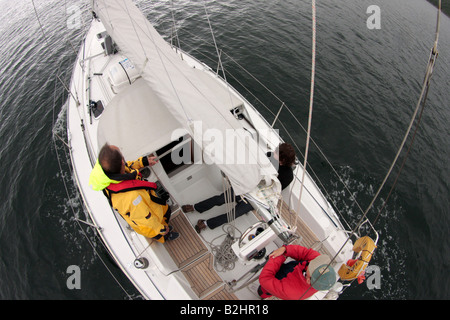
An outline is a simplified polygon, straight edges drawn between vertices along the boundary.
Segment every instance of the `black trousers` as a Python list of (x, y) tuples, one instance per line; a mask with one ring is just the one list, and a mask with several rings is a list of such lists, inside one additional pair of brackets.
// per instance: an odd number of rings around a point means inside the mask
[[(163, 217), (164, 217), (167, 223), (168, 226), (169, 224), (169, 222), (171, 215), (172, 212), (170, 206), (168, 206), (168, 208), (166, 212)], [(157, 240), (161, 238), (163, 235), (159, 235), (161, 234), (158, 235), (154, 237), (152, 238), (156, 240)], [(170, 233), (167, 233), (167, 234), (163, 236), (165, 237), (163, 238), (167, 239), (167, 237), (168, 237)]]
[[(194, 207), (197, 212), (202, 213), (209, 210), (215, 206), (219, 206), (224, 205), (226, 201), (224, 192), (222, 194), (211, 197), (195, 204)], [(245, 202), (239, 197), (236, 198), (235, 213), (235, 218), (239, 217), (254, 209), (250, 204)], [(218, 216), (206, 220), (207, 225), (211, 229), (213, 229), (226, 223), (227, 223), (227, 212)], [(231, 191), (233, 196), (233, 191)]]

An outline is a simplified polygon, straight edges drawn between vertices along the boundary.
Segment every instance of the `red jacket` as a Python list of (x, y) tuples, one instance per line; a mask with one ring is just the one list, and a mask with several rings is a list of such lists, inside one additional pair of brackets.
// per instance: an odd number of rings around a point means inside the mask
[[(306, 281), (306, 277), (303, 273), (306, 269), (307, 263), (321, 254), (316, 251), (297, 245), (287, 245), (285, 254), (274, 258), (270, 258), (261, 272), (259, 279), (263, 292), (268, 293), (265, 297), (272, 295), (284, 300), (293, 300), (306, 299), (318, 291), (309, 285)], [(285, 261), (287, 257), (293, 258), (295, 260), (300, 262), (285, 278), (278, 280), (275, 276), (281, 266)]]

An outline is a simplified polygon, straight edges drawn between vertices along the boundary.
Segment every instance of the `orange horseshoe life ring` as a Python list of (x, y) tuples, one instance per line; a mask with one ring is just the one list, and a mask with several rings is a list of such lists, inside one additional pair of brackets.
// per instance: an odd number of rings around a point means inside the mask
[(364, 271), (368, 265), (377, 246), (373, 240), (369, 236), (365, 236), (358, 239), (353, 246), (353, 251), (360, 254), (355, 260), (350, 260), (345, 264), (341, 266), (338, 272), (339, 275), (342, 280), (353, 280), (359, 277)]

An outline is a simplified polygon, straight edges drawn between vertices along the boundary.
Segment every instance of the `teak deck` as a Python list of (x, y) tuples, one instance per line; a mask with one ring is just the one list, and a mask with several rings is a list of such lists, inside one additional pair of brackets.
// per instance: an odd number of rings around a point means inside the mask
[(167, 250), (190, 284), (192, 289), (200, 299), (209, 300), (238, 300), (234, 294), (227, 292), (224, 283), (213, 267), (213, 257), (185, 216), (181, 211), (180, 213), (170, 220), (174, 230), (180, 233), (180, 238), (174, 241), (168, 241), (165, 245)]
[(207, 253), (208, 253), (208, 250), (196, 232), (182, 212), (180, 212), (170, 220), (170, 225), (172, 225), (175, 231), (180, 233), (180, 238), (174, 241), (168, 241), (164, 244), (166, 248), (176, 264), (181, 269), (191, 263)]
[[(169, 241), (165, 243), (166, 249), (191, 286), (192, 289), (200, 299), (211, 300), (237, 300), (236, 296), (226, 290), (226, 285), (214, 269), (213, 264), (213, 256), (188, 220), (180, 210), (170, 221), (175, 231), (180, 232), (180, 238), (174, 241)], [(297, 243), (303, 246), (311, 247), (320, 241), (299, 216), (297, 219), (297, 232), (301, 237)], [(283, 201), (280, 208), (280, 214), (287, 223), (292, 224), (295, 220), (295, 213), (288, 208), (287, 204)], [(319, 252), (324, 253), (324, 249), (320, 249)]]

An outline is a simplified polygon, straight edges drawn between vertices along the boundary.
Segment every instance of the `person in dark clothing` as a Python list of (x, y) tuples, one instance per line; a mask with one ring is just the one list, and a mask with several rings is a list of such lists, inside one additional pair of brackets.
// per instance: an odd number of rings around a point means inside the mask
[(293, 166), (295, 162), (296, 156), (294, 148), (290, 144), (286, 143), (282, 143), (276, 150), (272, 156), (270, 153), (268, 155), (271, 160), (278, 171), (278, 178), (281, 184), (282, 191), (292, 182), (294, 177)]
[[(291, 145), (287, 143), (282, 143), (273, 154), (273, 160), (271, 154), (267, 154), (275, 166), (278, 167), (278, 178), (281, 184), (282, 190), (286, 188), (292, 181), (294, 177), (293, 170), (293, 166), (296, 158), (295, 151)], [(209, 210), (215, 206), (219, 206), (225, 204), (226, 200), (226, 196), (223, 192), (222, 194), (214, 196), (199, 202), (193, 205), (183, 205), (182, 210), (186, 213), (195, 211), (202, 213)], [(213, 229), (227, 222), (227, 213), (225, 213), (207, 220), (199, 219), (195, 227), (196, 231), (199, 233), (207, 227)], [(239, 217), (249, 212), (254, 209), (250, 203), (240, 197), (236, 197), (235, 214), (235, 218)], [(231, 198), (234, 198), (234, 193), (232, 188), (231, 191)]]

